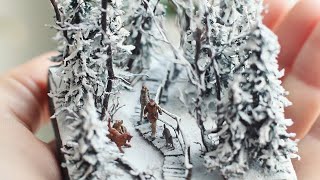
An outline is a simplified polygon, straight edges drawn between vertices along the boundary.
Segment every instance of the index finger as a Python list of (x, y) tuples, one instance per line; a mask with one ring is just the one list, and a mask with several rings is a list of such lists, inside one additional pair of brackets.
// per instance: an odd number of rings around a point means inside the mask
[(48, 59), (55, 54), (53, 53), (48, 53), (38, 57), (25, 64), (22, 65), (8, 72), (1, 77), (0, 78), (0, 104), (2, 112), (0, 115), (1, 120), (10, 121), (15, 120), (21, 123), (31, 131), (34, 132), (40, 127), (40, 125), (49, 121), (47, 89), (48, 69), (52, 62)]
[(266, 7), (266, 10), (263, 15), (264, 16), (263, 21), (264, 24), (271, 29), (275, 29), (273, 28), (280, 22), (293, 6), (293, 3), (288, 0), (265, 0), (264, 3), (264, 7)]

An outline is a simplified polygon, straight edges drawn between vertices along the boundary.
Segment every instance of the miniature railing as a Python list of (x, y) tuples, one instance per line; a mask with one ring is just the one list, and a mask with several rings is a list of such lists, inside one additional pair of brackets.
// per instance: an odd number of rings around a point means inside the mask
[[(164, 89), (166, 84), (167, 78), (164, 79), (163, 79), (160, 85), (157, 90), (156, 94), (155, 99), (154, 99), (157, 104), (160, 104), (160, 100), (162, 96), (163, 92), (165, 89)], [(167, 75), (165, 76), (167, 77)]]
[[(185, 159), (185, 166), (187, 169), (191, 169), (193, 167), (191, 162), (190, 151), (190, 144), (186, 139), (186, 135), (184, 131), (180, 128), (181, 117), (177, 116), (178, 115), (173, 114), (162, 108), (161, 109), (163, 113), (164, 113), (173, 119), (174, 119), (177, 124), (176, 128), (175, 128), (171, 125), (170, 125), (173, 129), (175, 132), (177, 139), (178, 137), (179, 143), (181, 147), (184, 151)], [(170, 123), (165, 123), (168, 124)]]
[[(176, 128), (172, 125), (169, 123), (159, 119), (161, 121), (171, 127), (174, 131), (181, 147), (181, 148), (184, 152), (185, 160), (185, 166), (187, 170), (188, 168), (188, 175), (191, 174), (190, 168), (191, 170), (193, 166), (192, 166), (190, 154), (190, 144), (186, 139), (186, 135), (184, 131), (180, 128), (181, 117), (178, 116), (169, 112), (163, 108), (160, 107), (163, 112), (164, 113), (174, 120), (175, 120), (176, 124)], [(166, 76), (165, 79), (163, 79), (160, 85), (157, 90), (156, 97), (155, 95), (155, 100), (159, 105), (161, 97), (168, 83), (168, 76), (170, 73), (170, 71), (168, 71)]]

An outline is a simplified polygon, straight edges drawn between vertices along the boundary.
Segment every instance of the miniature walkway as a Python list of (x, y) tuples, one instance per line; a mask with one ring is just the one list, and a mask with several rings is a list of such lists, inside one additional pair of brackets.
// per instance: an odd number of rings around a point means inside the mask
[[(169, 124), (170, 120), (166, 121), (165, 115), (160, 119), (158, 120), (157, 125), (157, 130), (156, 139), (152, 141), (151, 138), (151, 127), (149, 122), (145, 121), (138, 125), (138, 121), (140, 120), (140, 110), (141, 112), (140, 102), (137, 102), (135, 109), (135, 113), (131, 117), (131, 121), (142, 136), (147, 140), (155, 147), (164, 155), (164, 161), (162, 169), (163, 178), (166, 180), (170, 180), (189, 179), (191, 172), (191, 167), (189, 166), (189, 162), (186, 166), (186, 153), (185, 148), (178, 136), (177, 132), (173, 125)], [(165, 140), (162, 136), (163, 126), (164, 122), (167, 125), (171, 132), (173, 138), (173, 142), (175, 149), (169, 148), (165, 146)], [(150, 81), (150, 80), (145, 83), (149, 89), (150, 95), (151, 97), (155, 97), (159, 90), (159, 86), (161, 86), (161, 82), (154, 80)], [(159, 97), (162, 98), (167, 98), (165, 97)]]

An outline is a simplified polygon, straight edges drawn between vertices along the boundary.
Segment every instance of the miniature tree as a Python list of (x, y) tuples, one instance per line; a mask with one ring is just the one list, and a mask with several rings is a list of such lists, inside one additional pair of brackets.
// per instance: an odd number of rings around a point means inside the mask
[[(245, 65), (248, 56), (242, 50), (246, 44), (246, 40), (251, 29), (261, 17), (262, 1), (250, 0), (242, 0), (238, 1), (234, 0), (206, 1), (198, 1), (198, 3), (189, 2), (189, 4), (185, 2), (174, 0), (176, 6), (182, 9), (187, 7), (189, 9), (180, 10), (180, 18), (182, 23), (181, 32), (182, 36), (181, 45), (185, 55), (185, 58), (189, 61), (191, 69), (189, 75), (189, 79), (196, 89), (196, 93), (190, 92), (194, 95), (191, 101), (184, 102), (190, 107), (190, 111), (196, 118), (202, 132), (203, 142), (207, 151), (214, 148), (214, 143), (209, 139), (209, 134), (219, 130), (221, 126), (220, 122), (216, 118), (216, 113), (218, 109), (217, 103), (225, 97), (224, 93), (229, 89), (229, 82), (233, 80), (234, 74), (240, 73)], [(197, 7), (196, 13), (194, 6)], [(186, 97), (190, 97), (189, 93)]]
[[(112, 67), (124, 57), (131, 53), (132, 46), (123, 44), (125, 37), (130, 34), (122, 26), (121, 16), (123, 12), (120, 8), (122, 1), (94, 0), (58, 0), (60, 1), (50, 0), (53, 6), (56, 14), (57, 24), (56, 28), (58, 31), (56, 39), (60, 45), (58, 49), (60, 54), (52, 60), (60, 63), (55, 70), (55, 75), (58, 77), (60, 82), (57, 88), (51, 90), (50, 95), (55, 100), (55, 116), (59, 117), (59, 124), (75, 129), (63, 140), (69, 140), (63, 152), (67, 160), (68, 171), (70, 178), (75, 179), (82, 177), (85, 179), (104, 179), (110, 176), (103, 173), (113, 171), (114, 160), (119, 157), (111, 151), (113, 146), (107, 139), (104, 128), (101, 123), (97, 123), (98, 120), (102, 121), (107, 117), (108, 108), (112, 107), (109, 102), (116, 102), (111, 99), (117, 99), (117, 95), (125, 81), (122, 69)], [(94, 115), (98, 112), (98, 118)], [(93, 98), (88, 98), (89, 94)]]
[(225, 177), (240, 176), (257, 161), (262, 168), (270, 172), (286, 171), (281, 162), (287, 161), (294, 156), (297, 151), (296, 143), (291, 138), (295, 136), (286, 132), (287, 128), (292, 122), (284, 117), (284, 107), (291, 104), (285, 97), (286, 93), (279, 80), (283, 75), (283, 71), (278, 71), (277, 57), (280, 47), (274, 34), (262, 24), (259, 24), (252, 32), (249, 36), (248, 42), (245, 50), (248, 54), (247, 67), (244, 72), (238, 75), (229, 91), (229, 100), (224, 101), (221, 108), (218, 113), (218, 118), (224, 123), (222, 128), (218, 133), (220, 137), (219, 143), (216, 149), (206, 154), (206, 165), (210, 170), (219, 169)]
[(95, 107), (93, 98), (91, 94), (87, 94), (85, 100), (87, 102), (85, 106), (81, 109), (78, 117), (74, 117), (69, 127), (73, 132), (73, 136), (71, 140), (64, 146), (62, 150), (65, 154), (66, 159), (66, 163), (64, 164), (68, 169), (69, 174), (71, 179), (99, 179), (103, 180), (115, 176), (121, 176), (122, 172), (117, 165), (117, 159), (121, 157), (120, 153), (113, 142), (108, 138), (106, 138), (107, 133), (107, 129), (100, 120)]
[(126, 44), (133, 44), (135, 47), (131, 55), (125, 64), (129, 71), (136, 72), (140, 72), (144, 69), (150, 69), (150, 62), (152, 58), (159, 56), (159, 52), (155, 49), (160, 48), (159, 33), (158, 31), (163, 29), (158, 29), (154, 24), (155, 20), (162, 26), (163, 16), (165, 13), (163, 5), (159, 2), (160, 0), (137, 0), (128, 2), (126, 22), (126, 26), (130, 33), (129, 37), (127, 39)]
[(59, 49), (60, 55), (54, 58), (54, 61), (63, 63), (59, 66), (58, 75), (62, 80), (62, 84), (57, 92), (52, 92), (59, 101), (62, 106), (56, 109), (61, 109), (68, 108), (75, 112), (84, 105), (83, 95), (88, 93), (92, 93), (96, 108), (103, 119), (106, 114), (106, 109), (108, 108), (110, 95), (115, 94), (120, 86), (123, 82), (122, 74), (120, 69), (114, 69), (113, 65), (123, 56), (124, 57), (131, 53), (132, 46), (128, 45), (123, 45), (124, 38), (130, 33), (122, 27), (120, 16), (122, 12), (120, 8), (121, 3), (117, 1), (112, 1), (102, 0), (96, 1), (86, 0), (82, 1), (78, 0), (64, 1), (57, 3), (53, 0), (52, 1), (56, 14), (58, 27), (56, 27), (59, 31), (56, 38), (60, 45)]

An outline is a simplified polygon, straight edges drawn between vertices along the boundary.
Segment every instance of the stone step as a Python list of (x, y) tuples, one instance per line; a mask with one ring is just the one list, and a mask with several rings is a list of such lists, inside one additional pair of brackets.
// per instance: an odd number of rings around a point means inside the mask
[[(171, 147), (166, 147), (166, 142), (164, 138), (162, 138), (163, 124), (160, 120), (157, 124), (157, 130), (156, 139), (152, 140), (151, 135), (151, 125), (148, 121), (143, 121), (141, 125), (136, 124), (135, 127), (142, 135), (145, 139), (152, 143), (154, 147), (161, 151), (164, 156), (164, 161), (162, 169), (163, 171), (163, 176), (165, 180), (179, 180), (186, 179), (188, 170), (184, 167), (184, 152), (179, 142), (179, 138), (173, 137), (173, 142), (175, 149), (169, 148)], [(154, 98), (160, 85), (161, 85), (161, 81), (155, 81), (147, 80), (145, 83), (149, 89), (150, 97)], [(135, 114), (131, 116), (131, 121), (137, 123), (140, 119), (140, 115), (141, 109), (140, 102), (139, 99), (135, 108)], [(167, 93), (164, 93), (159, 101), (163, 103), (167, 102), (168, 98)]]
[(184, 164), (185, 158), (182, 154), (181, 156), (166, 156), (164, 161), (164, 165), (170, 167), (174, 166), (177, 167), (184, 167)]
[(163, 168), (163, 172), (165, 173), (174, 175), (179, 176), (184, 176), (184, 178), (186, 174), (186, 170), (176, 169), (169, 169)]
[(148, 123), (144, 123), (146, 124), (137, 125), (136, 128), (137, 129), (143, 134), (147, 134), (146, 133), (151, 131), (150, 124)]
[(178, 178), (181, 178), (186, 179), (186, 175), (187, 176), (185, 172), (173, 171), (165, 171), (167, 172), (163, 172), (164, 179), (166, 180), (170, 178), (174, 179)]
[(166, 169), (184, 169), (185, 170), (184, 164), (183, 163), (169, 164), (164, 163), (163, 168)]

